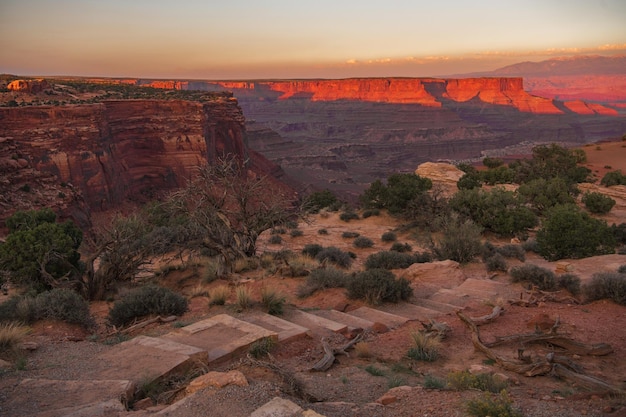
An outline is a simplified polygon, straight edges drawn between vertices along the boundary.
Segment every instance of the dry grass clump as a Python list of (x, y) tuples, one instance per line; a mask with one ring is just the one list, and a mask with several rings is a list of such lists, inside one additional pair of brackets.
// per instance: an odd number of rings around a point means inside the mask
[(209, 305), (224, 305), (230, 294), (230, 289), (224, 285), (220, 285), (214, 289), (211, 294)]
[(441, 347), (441, 341), (439, 337), (426, 334), (427, 333), (417, 331), (410, 334), (413, 340), (414, 346), (409, 349), (408, 354), (409, 358), (420, 361), (433, 362), (439, 358), (439, 351)]
[(363, 358), (368, 358), (372, 356), (369, 343), (365, 342), (359, 342), (354, 345), (354, 352), (356, 356), (356, 357)]
[(189, 297), (191, 299), (197, 297), (209, 297), (209, 292), (208, 287), (202, 284), (198, 284), (190, 290)]
[(16, 322), (0, 324), (0, 352), (4, 351), (8, 351), (14, 349), (24, 338), (28, 333), (30, 329)]
[(267, 310), (268, 314), (275, 315), (280, 315), (283, 313), (284, 305), (286, 301), (286, 296), (279, 292), (274, 289), (264, 287), (261, 291), (261, 302)]
[(236, 287), (235, 291), (236, 299), (235, 303), (238, 310), (241, 311), (248, 309), (252, 303), (252, 298), (250, 289), (245, 286), (241, 285)]

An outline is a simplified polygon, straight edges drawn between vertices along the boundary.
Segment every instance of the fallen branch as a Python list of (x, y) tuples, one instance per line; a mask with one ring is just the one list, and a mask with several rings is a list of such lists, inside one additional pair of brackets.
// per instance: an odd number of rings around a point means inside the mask
[(322, 346), (325, 353), (322, 359), (319, 360), (311, 369), (311, 371), (325, 371), (329, 369), (333, 364), (336, 358), (336, 355), (342, 354), (348, 356), (347, 350), (353, 347), (357, 343), (363, 339), (364, 332), (362, 332), (354, 338), (348, 343), (340, 348), (332, 349), (325, 339), (322, 339)]
[(529, 334), (524, 334), (499, 337), (493, 342), (485, 343), (485, 346), (489, 348), (498, 346), (509, 343), (517, 343), (523, 345), (533, 343), (547, 343), (564, 349), (573, 354), (579, 355), (602, 356), (607, 355), (613, 352), (613, 348), (609, 344), (603, 343), (591, 345), (579, 342), (562, 335), (534, 333)]
[(140, 322), (127, 328), (123, 330), (119, 331), (119, 333), (126, 334), (132, 333), (134, 331), (154, 323), (166, 323), (174, 321), (177, 319), (177, 316), (171, 316), (163, 318), (160, 316), (158, 316), (153, 318)]
[(478, 326), (486, 324), (496, 319), (505, 310), (500, 306), (495, 306), (490, 314), (478, 317), (469, 317), (469, 318), (472, 322)]

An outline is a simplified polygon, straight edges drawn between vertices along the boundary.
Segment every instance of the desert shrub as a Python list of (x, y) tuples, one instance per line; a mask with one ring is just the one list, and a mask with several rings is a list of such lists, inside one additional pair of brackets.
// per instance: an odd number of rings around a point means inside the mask
[(505, 245), (495, 249), (497, 253), (507, 258), (514, 258), (524, 262), (526, 257), (525, 256), (525, 249), (520, 245), (510, 244)]
[(621, 170), (615, 170), (617, 171), (612, 171), (605, 174), (600, 183), (605, 186), (608, 187), (616, 185), (626, 185), (626, 175), (622, 174)]
[(486, 267), (489, 272), (497, 271), (501, 271), (505, 272), (508, 270), (508, 266), (503, 256), (499, 253), (496, 253), (490, 257), (486, 259), (485, 263)]
[(382, 369), (378, 368), (373, 365), (369, 365), (364, 368), (366, 372), (373, 376), (383, 376), (386, 374), (385, 373)]
[(470, 416), (477, 417), (489, 417), (493, 416), (502, 417), (523, 417), (523, 414), (518, 410), (514, 408), (512, 402), (504, 390), (496, 396), (485, 394), (480, 398), (469, 400), (465, 406), (466, 410)]
[(210, 283), (214, 281), (218, 278), (218, 266), (215, 260), (209, 260), (205, 262), (205, 268), (202, 274), (202, 281), (205, 283)]
[(460, 263), (467, 263), (474, 259), (481, 251), (481, 227), (477, 225), (471, 220), (461, 220), (456, 216), (451, 216), (444, 221), (443, 230), (443, 234), (440, 240), (432, 245), (432, 250), (434, 255), (441, 260), (450, 259)]
[(290, 236), (293, 237), (298, 237), (303, 236), (303, 231), (300, 229), (292, 229), (290, 232)]
[(283, 313), (284, 305), (286, 301), (286, 296), (276, 291), (276, 290), (265, 287), (261, 290), (261, 303), (265, 308), (268, 314), (275, 315), (280, 315)]
[(586, 300), (591, 301), (603, 299), (609, 299), (621, 305), (626, 305), (626, 274), (606, 272), (607, 273), (597, 273), (593, 275), (591, 281), (583, 287), (583, 290)]
[(285, 228), (281, 227), (278, 227), (271, 229), (271, 234), (274, 235), (279, 235), (286, 234), (287, 232), (287, 230)]
[(617, 244), (626, 245), (626, 223), (622, 223), (618, 225), (614, 224), (611, 227), (611, 229)]
[(412, 246), (407, 243), (404, 243), (394, 242), (390, 248), (390, 251), (401, 252), (401, 253), (410, 252), (412, 251)]
[(349, 252), (345, 252), (335, 247), (331, 246), (323, 249), (316, 255), (315, 259), (321, 262), (327, 261), (332, 263), (340, 267), (349, 268), (352, 263), (352, 257)]
[(571, 204), (575, 203), (574, 196), (578, 194), (578, 190), (574, 185), (570, 184), (564, 179), (559, 177), (549, 179), (539, 178), (520, 185), (517, 191), (523, 201), (530, 205), (537, 213), (542, 214), (547, 210), (557, 205), (567, 204)]
[(379, 216), (380, 214), (380, 210), (378, 209), (367, 209), (362, 212), (362, 218), (368, 218), (372, 216)]
[(342, 238), (356, 238), (360, 236), (360, 233), (351, 231), (346, 231), (342, 233)]
[(287, 227), (289, 229), (297, 229), (298, 227), (298, 222), (294, 220), (289, 220), (285, 222), (285, 227)]
[(93, 324), (93, 320), (90, 314), (89, 306), (86, 300), (76, 293), (68, 289), (59, 288), (39, 294), (35, 300), (38, 319), (54, 319), (63, 321), (88, 327)]
[(342, 221), (348, 222), (351, 220), (357, 220), (359, 219), (359, 215), (356, 213), (352, 211), (344, 211), (346, 212), (342, 212), (339, 217)]
[(613, 231), (604, 221), (594, 218), (574, 205), (564, 205), (555, 207), (548, 211), (546, 218), (543, 222), (543, 227), (538, 231), (536, 236), (539, 248), (539, 254), (549, 260), (553, 261), (565, 258), (581, 258), (611, 253), (615, 250), (616, 243)]
[(328, 230), (324, 228), (322, 228), (317, 231), (317, 233), (320, 235), (328, 235)]
[(276, 345), (276, 341), (270, 337), (265, 337), (253, 343), (250, 347), (249, 354), (254, 358), (258, 359), (262, 357), (267, 356)]
[(393, 242), (397, 240), (397, 236), (394, 232), (390, 231), (382, 234), (381, 239), (384, 242)]
[(626, 265), (621, 265), (618, 269), (618, 273), (626, 274)]
[(444, 389), (447, 383), (443, 380), (435, 377), (429, 374), (427, 374), (424, 378), (423, 387), (426, 389)]
[(482, 246), (481, 249), (481, 255), (483, 262), (486, 262), (487, 260), (488, 259), (496, 254), (496, 248), (491, 242), (487, 241), (485, 241)]
[(526, 264), (511, 268), (510, 272), (509, 272), (513, 279), (513, 282), (528, 282), (542, 290), (552, 290), (556, 289), (556, 276), (552, 271), (533, 264)]
[(449, 388), (456, 390), (468, 390), (472, 389), (494, 393), (498, 393), (507, 387), (506, 382), (498, 381), (491, 373), (479, 373), (473, 374), (466, 370), (464, 371), (452, 372), (448, 374), (447, 380)]
[(180, 315), (186, 311), (187, 307), (187, 301), (184, 297), (165, 288), (152, 285), (149, 285), (132, 290), (115, 303), (109, 312), (109, 321), (116, 326), (122, 326), (127, 324), (136, 318), (151, 314), (168, 315)]
[(330, 190), (326, 189), (326, 190), (315, 192), (309, 195), (304, 201), (303, 207), (307, 212), (312, 213), (318, 213), (322, 209), (330, 207), (337, 205), (340, 202), (337, 198)]
[(398, 214), (403, 212), (411, 201), (415, 199), (418, 195), (422, 194), (432, 188), (432, 183), (430, 179), (421, 177), (415, 174), (393, 174), (388, 177), (385, 185), (379, 180), (374, 181), (364, 192), (360, 197), (361, 202), (364, 207), (370, 208), (387, 209), (391, 213)]
[(441, 342), (439, 338), (431, 336), (423, 332), (413, 332), (411, 335), (413, 341), (413, 345), (408, 352), (408, 357), (414, 360), (420, 361), (433, 362), (439, 358), (439, 351), (441, 347)]
[(482, 161), (483, 165), (488, 168), (493, 169), (497, 168), (503, 165), (504, 165), (504, 161), (502, 159), (493, 157), (484, 157)]
[(363, 358), (368, 358), (372, 356), (372, 355), (369, 342), (359, 342), (354, 345), (354, 352), (356, 357)]
[(224, 305), (230, 293), (230, 289), (225, 285), (221, 285), (212, 290), (210, 298), (209, 305)]
[(252, 304), (252, 296), (251, 291), (248, 287), (243, 285), (238, 285), (235, 290), (235, 296), (236, 298), (235, 305), (238, 311), (242, 311), (248, 309)]
[(298, 288), (297, 293), (298, 297), (303, 298), (310, 296), (317, 291), (329, 288), (334, 288), (345, 287), (347, 284), (350, 276), (343, 271), (328, 265), (327, 267), (313, 270), (308, 276), (305, 284), (304, 284)]
[(359, 236), (354, 240), (353, 245), (354, 247), (359, 248), (369, 248), (373, 246), (374, 242), (369, 238), (363, 236)]
[(233, 266), (233, 271), (237, 273), (249, 272), (258, 269), (260, 263), (258, 259), (253, 257), (247, 257), (245, 258), (239, 258), (234, 261)]
[(316, 244), (306, 244), (303, 248), (301, 253), (312, 258), (315, 258), (323, 249), (322, 245)]
[(521, 246), (526, 252), (530, 252), (539, 253), (539, 245), (536, 239), (529, 239), (525, 241), (524, 241)]
[(587, 181), (591, 172), (588, 168), (578, 165), (586, 161), (586, 155), (582, 149), (568, 149), (556, 144), (549, 145), (539, 145), (533, 148), (532, 153), (532, 159), (517, 160), (508, 165), (516, 172), (516, 182), (520, 184), (525, 183), (540, 178), (551, 179), (549, 178), (561, 177), (569, 184), (578, 183)]
[(583, 195), (582, 201), (585, 206), (591, 213), (598, 214), (605, 214), (609, 212), (613, 207), (617, 203), (611, 198), (601, 193), (595, 192), (588, 192)]
[(275, 244), (273, 245), (281, 244), (282, 242), (282, 238), (280, 235), (276, 234), (272, 234), (268, 240), (269, 244)]
[(397, 279), (394, 274), (385, 269), (370, 269), (370, 270), (359, 272), (349, 281), (347, 287), (348, 293), (348, 297), (352, 299), (362, 299), (371, 304), (379, 304), (385, 302), (396, 302), (410, 298), (413, 292), (407, 280), (403, 278)]
[(28, 327), (19, 324), (15, 322), (0, 324), (0, 352), (8, 351), (13, 349), (22, 341), (29, 331)]
[(310, 271), (314, 268), (318, 266), (318, 264), (315, 260), (310, 257), (306, 255), (302, 255), (298, 256), (294, 256), (285, 261), (288, 267), (288, 270), (282, 269), (280, 273), (284, 276), (297, 277), (303, 277), (309, 275)]
[(380, 268), (385, 269), (403, 269), (407, 268), (414, 263), (422, 263), (427, 262), (431, 259), (424, 260), (420, 254), (413, 254), (394, 251), (382, 251), (371, 255), (366, 259), (365, 266), (366, 269), (376, 269)]
[(558, 287), (563, 288), (569, 291), (573, 295), (578, 295), (581, 290), (581, 280), (577, 275), (569, 273), (561, 275), (557, 277), (557, 283)]

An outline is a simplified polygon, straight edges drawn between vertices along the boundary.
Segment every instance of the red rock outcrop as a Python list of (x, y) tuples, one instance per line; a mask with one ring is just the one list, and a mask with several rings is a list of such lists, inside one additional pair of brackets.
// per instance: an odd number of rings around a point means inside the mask
[(111, 101), (91, 105), (0, 108), (0, 192), (4, 199), (0, 199), (0, 212), (7, 215), (14, 210), (24, 208), (21, 200), (29, 196), (17, 191), (27, 183), (29, 190), (46, 181), (46, 188), (66, 195), (68, 186), (81, 192), (77, 200), (83, 199), (89, 209), (98, 211), (112, 208), (126, 201), (143, 201), (165, 190), (183, 186), (194, 173), (197, 166), (213, 161), (222, 154), (233, 154), (242, 161), (249, 160), (251, 169), (258, 175), (269, 173), (280, 174), (280, 169), (255, 152), (249, 153), (245, 143), (244, 117), (235, 99), (224, 94), (217, 99), (206, 102), (143, 100), (129, 100)]
[(48, 82), (44, 79), (39, 79), (35, 80), (15, 80), (11, 82), (7, 85), (7, 89), (11, 91), (31, 93), (35, 94), (41, 92), (49, 87)]
[(619, 113), (614, 109), (612, 109), (602, 105), (594, 103), (588, 103), (581, 100), (576, 100), (574, 101), (565, 101), (564, 104), (568, 109), (575, 113), (580, 114), (593, 115), (597, 114), (604, 115), (615, 116)]

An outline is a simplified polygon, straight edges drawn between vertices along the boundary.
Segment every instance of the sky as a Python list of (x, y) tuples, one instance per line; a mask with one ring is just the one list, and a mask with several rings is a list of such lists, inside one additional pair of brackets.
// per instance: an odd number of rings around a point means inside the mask
[(0, 0), (0, 72), (21, 75), (58, 75), (192, 79), (330, 78), (397, 76), (425, 77), (493, 70), (513, 63), (576, 55), (626, 55), (626, 0), (412, 0), (315, 0), (25, 0)]

